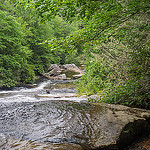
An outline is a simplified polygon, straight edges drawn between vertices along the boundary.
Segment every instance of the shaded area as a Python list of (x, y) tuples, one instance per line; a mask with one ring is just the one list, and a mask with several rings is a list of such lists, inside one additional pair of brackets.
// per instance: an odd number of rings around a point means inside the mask
[(132, 145), (133, 146), (131, 146), (124, 150), (149, 150), (150, 148), (150, 136), (147, 136), (149, 137), (139, 139), (135, 141)]

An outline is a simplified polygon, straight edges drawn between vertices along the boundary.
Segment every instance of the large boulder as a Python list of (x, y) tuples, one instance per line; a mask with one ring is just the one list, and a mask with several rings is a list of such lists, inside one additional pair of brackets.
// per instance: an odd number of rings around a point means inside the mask
[(99, 130), (96, 131), (100, 133), (94, 136), (94, 139), (91, 139), (90, 143), (91, 147), (91, 149), (122, 149), (127, 146), (131, 144), (132, 142), (141, 137), (144, 135), (150, 135), (150, 111), (136, 108), (132, 108), (120, 105), (116, 105), (110, 104), (100, 103), (102, 104), (94, 104), (98, 106), (98, 107), (101, 106), (105, 111), (100, 115), (99, 116), (101, 121), (99, 125)]
[(59, 75), (61, 72), (61, 68), (56, 64), (51, 64), (49, 68), (48, 69), (49, 72), (47, 73), (43, 73), (42, 75), (47, 78), (50, 79), (57, 79), (55, 80), (60, 79)]
[(57, 76), (50, 76), (50, 74), (48, 73), (43, 73), (42, 75), (47, 78), (49, 79), (56, 80), (70, 80), (70, 78), (67, 78), (65, 74), (61, 74)]
[(58, 79), (63, 80), (67, 80), (66, 74), (60, 74), (59, 76), (58, 74)]
[(49, 76), (56, 76), (60, 74), (61, 72), (61, 71), (60, 67), (56, 64), (50, 64), (52, 65), (48, 68), (49, 72), (48, 71)]
[(75, 72), (79, 73), (83, 73), (83, 71), (74, 64), (66, 64), (61, 66), (62, 68), (62, 69)]
[(75, 79), (80, 78), (83, 74), (84, 72), (74, 64), (67, 64), (59, 66), (56, 64), (50, 64), (52, 65), (48, 68), (49, 72), (47, 73), (43, 73), (42, 75), (47, 78), (50, 79), (63, 80), (70, 79), (70, 76), (69, 78), (63, 73), (62, 72), (63, 70), (66, 74), (66, 71), (72, 71), (70, 72), (80, 73), (77, 75), (73, 75), (74, 80)]

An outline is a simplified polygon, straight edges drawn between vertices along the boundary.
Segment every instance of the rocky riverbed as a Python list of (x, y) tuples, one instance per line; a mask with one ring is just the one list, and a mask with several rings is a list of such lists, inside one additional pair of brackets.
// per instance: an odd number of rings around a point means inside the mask
[[(45, 80), (36, 87), (32, 88), (21, 88), (15, 89), (11, 91), (0, 91), (0, 111), (1, 109), (0, 118), (0, 149), (5, 150), (27, 150), (31, 149), (46, 150), (48, 149), (53, 150), (78, 150), (101, 149), (122, 149), (128, 146), (138, 138), (144, 135), (148, 135), (150, 130), (150, 111), (140, 109), (136, 109), (118, 105), (102, 104), (96, 104), (88, 103), (88, 99), (85, 97), (78, 97), (74, 96), (66, 97), (70, 94), (74, 95), (76, 92), (74, 85), (72, 84), (72, 80), (65, 81), (59, 80)], [(45, 90), (47, 89), (51, 89), (50, 94), (53, 95), (61, 95), (61, 97), (44, 97), (44, 95), (48, 95)]]

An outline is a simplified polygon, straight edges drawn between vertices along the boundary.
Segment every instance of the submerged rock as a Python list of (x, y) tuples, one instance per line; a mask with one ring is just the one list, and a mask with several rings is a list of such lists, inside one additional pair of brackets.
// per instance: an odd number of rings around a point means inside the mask
[(73, 78), (76, 79), (81, 78), (83, 74), (76, 74), (78, 75), (73, 75)]
[(2, 146), (7, 142), (5, 137), (4, 134), (0, 133), (0, 148)]

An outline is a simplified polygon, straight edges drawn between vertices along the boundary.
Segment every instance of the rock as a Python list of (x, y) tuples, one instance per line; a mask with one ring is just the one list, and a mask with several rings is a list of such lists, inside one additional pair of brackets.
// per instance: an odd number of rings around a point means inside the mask
[(1, 132), (0, 134), (0, 148), (2, 146), (7, 142), (5, 137)]
[(73, 75), (73, 78), (76, 79), (81, 78), (83, 74), (76, 74), (78, 75)]
[(42, 73), (43, 76), (47, 78), (51, 77), (50, 76), (49, 73)]
[(98, 102), (101, 98), (101, 96), (96, 94), (94, 95), (92, 95), (88, 96), (88, 101), (91, 102)]
[(75, 79), (80, 78), (83, 74), (84, 72), (80, 69), (74, 64), (67, 64), (59, 66), (56, 64), (51, 64), (51, 65), (48, 70), (50, 71), (47, 73), (43, 73), (42, 75), (47, 78), (50, 79), (63, 80), (67, 80), (71, 79), (70, 77), (68, 78), (67, 79), (66, 74), (61, 74), (62, 71), (70, 71), (78, 73), (81, 73), (78, 75), (74, 75), (73, 78)]
[(145, 137), (138, 140), (129, 147), (128, 146), (127, 150), (150, 150), (150, 135), (149, 137)]
[(50, 94), (48, 93), (50, 93), (50, 89), (46, 89), (46, 93)]
[[(43, 73), (43, 76), (49, 79), (60, 80), (67, 80), (68, 79), (65, 74), (61, 74), (57, 76), (51, 76), (47, 73)], [(69, 77), (69, 79), (70, 79), (70, 78)]]
[(50, 79), (54, 80), (58, 80), (58, 76), (51, 76), (47, 73), (43, 73), (42, 75), (47, 78)]
[(31, 84), (19, 83), (18, 87), (33, 88), (37, 85), (35, 84)]
[(96, 104), (94, 105), (99, 105), (104, 108), (105, 108), (105, 113), (104, 113), (99, 117), (103, 120), (100, 124), (100, 128), (99, 126), (101, 132), (98, 137), (98, 134), (95, 139), (91, 139), (91, 149), (103, 149), (101, 148), (108, 149), (122, 149), (133, 142), (134, 141), (138, 138), (144, 135), (149, 135), (150, 131), (150, 121), (149, 123), (150, 117), (150, 111), (148, 110), (139, 109), (135, 108), (130, 108), (125, 106), (119, 105), (107, 104), (104, 103), (100, 104)]
[(61, 74), (57, 76), (50, 76), (49, 74), (45, 73), (42, 74), (42, 75), (47, 78), (49, 79), (56, 80), (70, 80), (72, 78), (67, 78), (65, 74)]
[(58, 74), (58, 79), (62, 80), (66, 80), (67, 78), (65, 74), (60, 74), (59, 76)]
[[(80, 103), (63, 100), (55, 100), (53, 99), (51, 100), (28, 103), (1, 103), (0, 108), (1, 111), (0, 116), (1, 121), (0, 126), (0, 133), (7, 133), (7, 136), (15, 136), (19, 138), (19, 140), (25, 140), (36, 141), (40, 143), (55, 144), (59, 144), (60, 149), (62, 150), (61, 144), (66, 144), (66, 149), (73, 149), (67, 144), (74, 143), (80, 146), (78, 148), (87, 150), (90, 149), (103, 149), (107, 150), (111, 149), (118, 149), (122, 150), (125, 147), (131, 144), (133, 141), (142, 136), (150, 133), (150, 110), (146, 110), (134, 108), (130, 108), (125, 106), (109, 104), (101, 103), (90, 104), (88, 103)], [(57, 97), (64, 95), (65, 96), (71, 96), (68, 94), (75, 94), (73, 93), (60, 93)], [(5, 136), (1, 135), (0, 138), (2, 142), (0, 143), (5, 144)], [(45, 94), (49, 99), (50, 94)], [(6, 146), (10, 146), (8, 142)], [(49, 149), (54, 149), (52, 144), (52, 147)], [(21, 138), (21, 135), (25, 135)]]
[(36, 95), (37, 97), (50, 98), (57, 98), (70, 97), (76, 97), (77, 96), (76, 93), (58, 93), (54, 94), (40, 94)]
[(61, 72), (61, 68), (56, 64), (50, 64), (52, 65), (48, 68), (49, 72), (48, 71), (49, 76), (56, 76), (60, 74)]
[(82, 73), (83, 75), (83, 71), (80, 69), (74, 64), (64, 64), (66, 65), (62, 65), (62, 69), (64, 69), (70, 71), (77, 72), (78, 73)]

